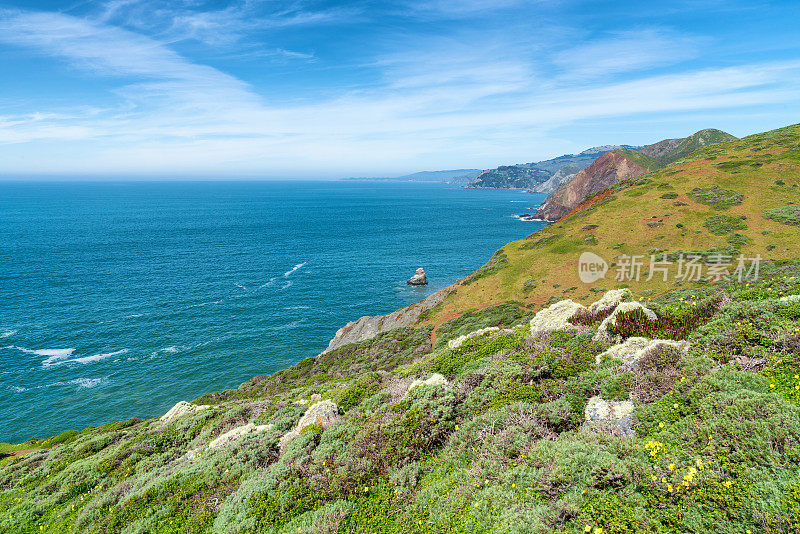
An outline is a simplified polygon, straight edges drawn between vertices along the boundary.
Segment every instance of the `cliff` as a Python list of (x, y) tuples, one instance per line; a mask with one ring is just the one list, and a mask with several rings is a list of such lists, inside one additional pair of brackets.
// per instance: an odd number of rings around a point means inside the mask
[(718, 143), (737, 139), (733, 136), (716, 129), (705, 129), (685, 138), (668, 139), (637, 149), (621, 147), (602, 155), (585, 169), (566, 181), (547, 198), (537, 211), (536, 217), (554, 222), (569, 213), (586, 197), (603, 190), (623, 180), (663, 168), (687, 156), (698, 149)]
[(624, 179), (644, 174), (648, 170), (622, 155), (612, 151), (605, 154), (596, 159), (590, 166), (576, 174), (566, 183), (549, 195), (537, 211), (536, 217), (552, 221), (556, 221), (568, 213), (587, 196), (603, 190), (615, 184)]

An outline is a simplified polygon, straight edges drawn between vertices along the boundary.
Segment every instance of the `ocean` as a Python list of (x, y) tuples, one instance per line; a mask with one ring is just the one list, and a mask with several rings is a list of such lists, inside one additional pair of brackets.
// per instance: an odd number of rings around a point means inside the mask
[[(175, 402), (237, 386), (254, 375), (269, 374), (322, 351), (339, 327), (361, 316), (387, 313), (422, 299), (480, 267), (501, 245), (536, 231), (545, 223), (518, 220), (512, 215), (534, 211), (545, 196), (506, 190), (469, 190), (450, 184), (346, 181), (330, 182), (208, 182), (78, 182), (0, 183), (0, 442), (18, 442), (134, 417), (145, 418), (165, 413)], [(431, 285), (413, 288), (404, 282), (423, 266)]]

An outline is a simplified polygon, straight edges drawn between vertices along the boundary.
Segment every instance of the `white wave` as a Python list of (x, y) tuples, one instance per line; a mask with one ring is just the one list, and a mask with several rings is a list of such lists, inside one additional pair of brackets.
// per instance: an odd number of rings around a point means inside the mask
[(293, 283), (291, 280), (288, 280), (280, 289), (280, 290), (284, 290), (289, 288)]
[(103, 377), (101, 378), (79, 378), (67, 381), (60, 381), (48, 384), (42, 385), (35, 387), (38, 389), (60, 386), (78, 385), (81, 388), (91, 388), (101, 384), (107, 381), (107, 377)]
[(310, 309), (312, 308), (310, 306), (298, 305), (295, 306), (288, 306), (283, 308), (286, 310), (295, 310)]
[(4, 338), (9, 337), (17, 333), (17, 330), (10, 330), (0, 333), (0, 339)]
[(9, 389), (16, 392), (23, 392), (28, 390), (28, 388), (21, 387), (17, 386), (9, 386)]
[(173, 346), (169, 346), (162, 349), (160, 350), (163, 352), (172, 353), (176, 353), (183, 349), (182, 348), (182, 347)]
[(58, 362), (55, 364), (67, 363), (71, 362), (85, 364), (103, 360), (111, 357), (127, 353), (129, 349), (123, 349), (118, 351), (107, 353), (95, 354), (95, 355), (78, 358)]
[(301, 268), (306, 265), (307, 262), (303, 262), (294, 266), (293, 268), (283, 274), (284, 278), (289, 276)]
[(234, 285), (240, 288), (245, 291), (247, 291), (247, 289), (244, 285), (237, 283), (234, 282)]
[(91, 378), (93, 379), (85, 378), (79, 378), (68, 381), (68, 384), (78, 385), (81, 388), (92, 388), (102, 383), (107, 379), (103, 378)]
[(23, 347), (13, 346), (7, 346), (6, 348), (14, 349), (24, 353), (47, 357), (42, 363), (45, 366), (50, 365), (57, 361), (69, 358), (76, 349), (75, 348), (55, 349), (28, 349)]
[(272, 330), (278, 330), (276, 331), (292, 329), (300, 327), (306, 320), (304, 317), (303, 319), (297, 320), (283, 325), (277, 326), (272, 328)]
[(258, 287), (258, 289), (262, 289), (263, 288), (272, 286), (274, 284), (278, 277), (271, 277), (270, 280), (263, 284)]

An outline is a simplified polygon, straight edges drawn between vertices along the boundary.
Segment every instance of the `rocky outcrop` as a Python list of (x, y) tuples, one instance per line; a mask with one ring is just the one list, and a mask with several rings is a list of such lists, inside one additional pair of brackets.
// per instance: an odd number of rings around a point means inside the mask
[(611, 151), (599, 157), (588, 167), (575, 175), (571, 180), (560, 187), (549, 196), (537, 211), (536, 217), (541, 219), (556, 221), (567, 214), (588, 196), (599, 192), (625, 179), (647, 173), (646, 169), (617, 152)]
[(209, 443), (209, 449), (216, 449), (225, 447), (229, 445), (240, 438), (249, 434), (264, 432), (272, 428), (272, 424), (262, 425), (255, 425), (251, 423), (248, 423), (244, 425), (236, 427), (220, 435)]
[(619, 315), (630, 313), (636, 311), (641, 311), (648, 320), (653, 321), (657, 321), (657, 315), (651, 310), (639, 302), (623, 302), (617, 306), (611, 314), (602, 321), (598, 329), (597, 333), (593, 336), (593, 340), (614, 343), (619, 343), (623, 340), (619, 336), (611, 333), (609, 329), (613, 326), (617, 326), (617, 319)]
[(638, 362), (655, 351), (663, 350), (665, 348), (671, 348), (686, 353), (690, 347), (690, 343), (685, 341), (679, 341), (656, 339), (650, 339), (639, 337), (630, 337), (622, 343), (614, 345), (607, 350), (596, 357), (596, 363), (598, 364), (607, 357), (621, 360), (623, 366), (626, 370), (635, 371), (638, 367)]
[(282, 437), (279, 442), (280, 449), (283, 450), (290, 441), (300, 435), (304, 428), (310, 425), (320, 425), (324, 430), (339, 420), (339, 408), (335, 403), (329, 400), (325, 400), (316, 403), (310, 406), (293, 429)]
[(634, 408), (632, 401), (622, 401), (606, 400), (598, 396), (594, 396), (589, 399), (585, 408), (585, 419), (588, 425), (598, 430), (607, 432), (615, 435), (628, 437), (634, 434), (633, 426), (634, 422), (632, 415)]
[(418, 268), (414, 276), (413, 276), (407, 281), (407, 285), (428, 285), (426, 274), (423, 268)]
[(568, 214), (586, 198), (612, 186), (620, 181), (662, 168), (687, 156), (697, 149), (717, 143), (737, 138), (719, 130), (705, 129), (685, 138), (667, 139), (635, 150), (627, 147), (616, 148), (595, 159), (591, 164), (550, 194), (537, 212), (536, 218), (552, 221), (556, 221)]
[(569, 321), (574, 318), (579, 314), (586, 312), (586, 307), (571, 300), (567, 299), (554, 304), (549, 307), (538, 312), (530, 322), (531, 334), (535, 336), (548, 333), (554, 330), (565, 329), (571, 329), (578, 328)]
[(418, 379), (413, 381), (409, 386), (407, 391), (409, 392), (413, 389), (419, 386), (436, 386), (443, 387), (448, 385), (447, 379), (442, 375), (437, 373), (433, 373), (430, 377), (423, 381)]
[(588, 308), (588, 312), (593, 315), (603, 314), (616, 308), (618, 305), (631, 299), (632, 295), (630, 289), (625, 288), (621, 289), (611, 290), (604, 294), (602, 298), (592, 304)]
[(329, 352), (347, 344), (370, 339), (381, 333), (397, 328), (411, 326), (418, 321), (422, 313), (432, 308), (441, 302), (454, 290), (456, 286), (450, 286), (430, 296), (422, 301), (387, 315), (375, 316), (365, 316), (349, 323), (337, 331), (335, 335), (323, 353)]
[(462, 335), (448, 341), (448, 348), (455, 349), (459, 347), (462, 343), (468, 339), (476, 337), (483, 335), (487, 333), (500, 331), (500, 327), (487, 327), (469, 333), (465, 335)]
[(176, 419), (195, 413), (195, 412), (210, 408), (210, 405), (194, 405), (184, 401), (180, 401), (173, 406), (169, 411), (160, 417), (160, 421), (163, 423), (168, 423)]

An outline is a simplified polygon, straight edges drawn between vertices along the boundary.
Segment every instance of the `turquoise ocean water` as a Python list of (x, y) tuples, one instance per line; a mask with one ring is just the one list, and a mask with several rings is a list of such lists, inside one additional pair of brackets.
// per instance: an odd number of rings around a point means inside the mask
[[(519, 221), (511, 215), (532, 211), (544, 197), (515, 191), (469, 190), (447, 184), (358, 182), (150, 182), (86, 183), (0, 183), (0, 441), (16, 442), (133, 417), (148, 417), (163, 413), (178, 400), (190, 400), (208, 392), (235, 387), (252, 376), (271, 373), (320, 352), (339, 327), (360, 316), (386, 313), (417, 301), (459, 279), (483, 264), (499, 246), (540, 229), (544, 223)], [(425, 267), (431, 285), (419, 289), (404, 284), (417, 267)]]

